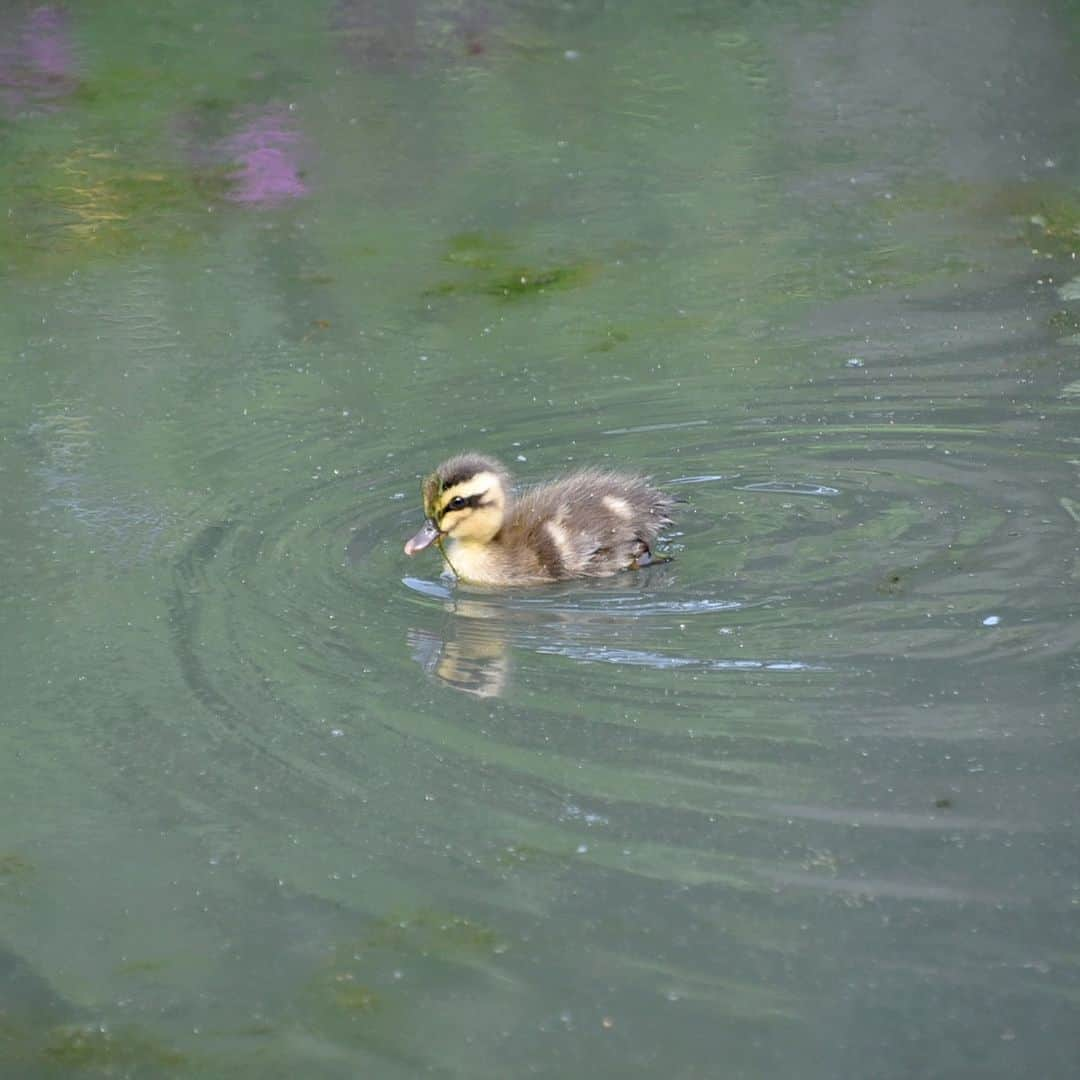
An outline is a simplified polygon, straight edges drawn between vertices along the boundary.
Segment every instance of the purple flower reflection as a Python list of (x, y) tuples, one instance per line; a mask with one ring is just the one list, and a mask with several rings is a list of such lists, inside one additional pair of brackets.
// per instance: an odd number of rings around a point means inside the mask
[(72, 67), (72, 52), (64, 12), (54, 6), (42, 6), (31, 11), (26, 21), (23, 36), (25, 57), (31, 68), (45, 75), (60, 79), (70, 74)]
[(0, 12), (0, 64), (0, 102), (14, 109), (56, 98), (70, 92), (74, 86), (74, 61), (66, 12), (58, 6), (46, 5), (35, 8), (24, 17), (20, 26), (10, 27), (11, 12)]
[(290, 118), (282, 109), (262, 113), (249, 120), (239, 131), (223, 140), (221, 145), (226, 156), (238, 165), (230, 177), (232, 187), (227, 197), (232, 201), (259, 206), (272, 206), (306, 195), (309, 189), (302, 179), (299, 159), (303, 139), (294, 129)]

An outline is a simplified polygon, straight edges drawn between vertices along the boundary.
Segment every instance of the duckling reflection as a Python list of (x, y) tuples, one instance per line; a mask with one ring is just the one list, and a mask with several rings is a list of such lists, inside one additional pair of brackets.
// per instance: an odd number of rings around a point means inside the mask
[[(612, 579), (595, 582), (584, 595), (571, 589), (550, 591), (541, 596), (524, 591), (485, 598), (466, 596), (443, 580), (402, 579), (407, 588), (438, 602), (446, 616), (441, 626), (411, 627), (405, 637), (414, 660), (421, 665), (426, 674), (455, 689), (481, 697), (502, 697), (511, 685), (513, 649), (577, 660), (613, 659), (625, 652), (624, 644), (634, 640), (641, 616), (685, 618), (689, 611), (713, 610), (713, 602), (652, 600), (672, 584), (673, 564), (659, 563), (644, 571), (631, 592)], [(655, 655), (654, 666), (666, 666), (663, 656)], [(741, 605), (723, 602), (723, 610)]]
[(466, 620), (455, 625), (455, 636), (444, 639), (430, 630), (410, 628), (405, 637), (413, 657), (428, 675), (459, 691), (481, 697), (498, 697), (503, 695), (509, 683), (510, 652), (503, 628), (490, 622)]

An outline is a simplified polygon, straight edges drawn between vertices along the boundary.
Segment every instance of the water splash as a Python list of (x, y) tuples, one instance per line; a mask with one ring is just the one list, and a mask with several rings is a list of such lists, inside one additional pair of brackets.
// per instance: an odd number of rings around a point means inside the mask
[(800, 496), (822, 496), (831, 497), (841, 494), (840, 490), (832, 487), (812, 483), (779, 481), (757, 482), (738, 486), (737, 490), (795, 495)]

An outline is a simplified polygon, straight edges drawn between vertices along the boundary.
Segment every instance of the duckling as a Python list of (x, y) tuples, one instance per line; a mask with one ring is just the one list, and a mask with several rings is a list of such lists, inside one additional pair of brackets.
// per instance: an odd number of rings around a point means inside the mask
[(426, 520), (420, 530), (405, 544), (405, 553), (411, 556), (437, 542), (450, 572), (465, 582), (495, 586), (532, 585), (575, 578), (609, 576), (622, 570), (642, 567), (652, 562), (652, 549), (662, 528), (670, 524), (674, 499), (650, 485), (644, 478), (587, 467), (525, 491), (518, 499), (511, 496), (509, 472), (498, 461), (472, 452), (451, 458), (423, 481), (422, 496)]

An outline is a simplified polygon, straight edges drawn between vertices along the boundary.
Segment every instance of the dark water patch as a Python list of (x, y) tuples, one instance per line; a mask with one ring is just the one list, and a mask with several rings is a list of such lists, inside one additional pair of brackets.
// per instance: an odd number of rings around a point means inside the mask
[(509, 267), (462, 282), (445, 282), (425, 292), (426, 297), (448, 297), (462, 294), (469, 295), (485, 295), (508, 301), (544, 295), (561, 290), (580, 287), (588, 283), (597, 272), (597, 266), (585, 262), (539, 268)]
[(187, 1056), (131, 1029), (110, 1030), (101, 1026), (69, 1026), (54, 1031), (41, 1050), (41, 1056), (46, 1062), (67, 1070), (114, 1072), (118, 1069), (147, 1069), (164, 1070), (166, 1074), (189, 1063)]
[[(79, 1012), (72, 1003), (64, 999), (48, 981), (24, 958), (14, 951), (0, 947), (0, 1022), (8, 1025), (21, 1024), (35, 1027), (39, 1030), (75, 1017)], [(9, 1027), (7, 1035), (0, 1035), (0, 1047), (5, 1038), (13, 1038), (13, 1028)]]

